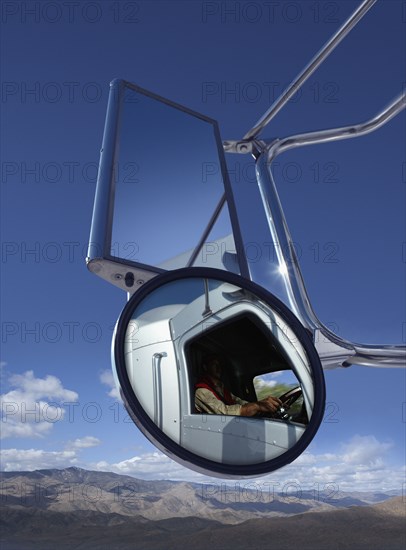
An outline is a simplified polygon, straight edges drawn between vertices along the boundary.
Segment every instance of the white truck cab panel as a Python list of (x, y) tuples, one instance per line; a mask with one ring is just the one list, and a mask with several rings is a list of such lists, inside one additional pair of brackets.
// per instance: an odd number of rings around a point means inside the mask
[(145, 411), (160, 429), (176, 442), (180, 441), (180, 406), (179, 377), (174, 344), (170, 335), (169, 319), (174, 312), (179, 310), (179, 306), (164, 306), (150, 311), (134, 320), (130, 321), (127, 332), (125, 351), (127, 370), (130, 382), (139, 401)]

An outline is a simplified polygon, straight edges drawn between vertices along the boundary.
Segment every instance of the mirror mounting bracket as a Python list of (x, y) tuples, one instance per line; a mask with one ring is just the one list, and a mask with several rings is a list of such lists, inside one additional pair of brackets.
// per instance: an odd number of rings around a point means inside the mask
[(258, 140), (227, 140), (223, 141), (223, 146), (224, 152), (228, 153), (243, 154), (252, 154), (256, 158), (264, 150), (267, 145), (266, 141)]
[(140, 268), (130, 267), (124, 263), (117, 261), (113, 261), (103, 258), (94, 258), (92, 259), (87, 259), (87, 266), (90, 272), (95, 274), (102, 278), (108, 282), (130, 294), (134, 293), (137, 289), (147, 281), (153, 278), (160, 273), (164, 273), (164, 270), (160, 270), (155, 273), (149, 270), (144, 270)]

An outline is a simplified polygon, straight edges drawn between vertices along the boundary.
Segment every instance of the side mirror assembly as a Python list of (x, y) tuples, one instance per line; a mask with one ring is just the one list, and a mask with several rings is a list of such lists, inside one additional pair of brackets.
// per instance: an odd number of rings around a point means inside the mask
[[(220, 477), (248, 477), (266, 474), (291, 462), (303, 452), (315, 436), (323, 417), (325, 393), (323, 369), (356, 364), (371, 366), (404, 366), (405, 346), (367, 346), (346, 341), (328, 330), (313, 312), (270, 169), (272, 158), (290, 147), (361, 135), (381, 126), (405, 106), (400, 98), (373, 120), (356, 127), (322, 131), (268, 143), (256, 140), (222, 143), (216, 121), (122, 80), (112, 81), (101, 156), (87, 263), (89, 270), (129, 293), (129, 300), (120, 317), (115, 331), (112, 364), (123, 401), (136, 425), (154, 445), (180, 463), (199, 472)], [(257, 237), (265, 243), (270, 235), (276, 254), (276, 263), (248, 263), (246, 248), (250, 242), (241, 230), (234, 194), (227, 172), (224, 149), (239, 154), (252, 153), (256, 166), (257, 192), (262, 198), (251, 225), (255, 233), (259, 219), (267, 231)], [(220, 362), (221, 374), (207, 382), (209, 358)], [(262, 415), (265, 401), (268, 407), (277, 400), (278, 406)], [(245, 211), (240, 199), (237, 209)]]
[[(340, 337), (320, 321), (311, 305), (270, 165), (279, 154), (295, 148), (359, 137), (379, 129), (406, 108), (404, 91), (372, 119), (349, 126), (304, 133), (265, 141), (257, 137), (292, 96), (376, 1), (365, 0), (252, 128), (241, 140), (222, 141), (216, 121), (125, 81), (116, 79), (111, 84), (87, 260), (89, 270), (128, 293), (129, 298), (115, 329), (112, 365), (125, 406), (138, 427), (157, 447), (182, 464), (203, 473), (223, 477), (264, 475), (298, 458), (313, 438), (323, 418), (325, 395), (323, 368), (347, 367), (353, 364), (376, 367), (405, 367), (406, 348), (402, 345), (358, 344)], [(251, 154), (257, 184), (249, 191), (256, 194), (255, 215), (250, 228), (256, 240), (270, 246), (270, 260), (249, 263), (246, 252), (250, 241), (246, 228), (242, 231), (239, 214), (252, 213), (230, 183), (224, 152), (240, 155)], [(214, 360), (218, 373), (210, 373)], [(258, 414), (268, 407), (269, 415)]]

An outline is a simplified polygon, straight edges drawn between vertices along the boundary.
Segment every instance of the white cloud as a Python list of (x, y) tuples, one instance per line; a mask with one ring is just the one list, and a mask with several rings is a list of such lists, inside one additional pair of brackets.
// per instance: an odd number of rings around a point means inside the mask
[[(298, 486), (301, 490), (320, 491), (327, 490), (334, 498), (339, 492), (354, 491), (382, 491), (395, 489), (400, 490), (404, 482), (404, 468), (390, 466), (387, 461), (387, 455), (392, 446), (391, 442), (380, 442), (372, 435), (363, 436), (357, 435), (350, 440), (340, 445), (337, 454), (329, 453), (314, 454), (308, 450), (292, 463), (266, 476), (246, 483), (263, 484), (264, 488), (272, 486), (276, 492), (283, 492), (287, 486)], [(94, 469), (111, 471), (145, 479), (164, 479), (181, 480), (197, 482), (232, 483), (228, 480), (221, 481), (216, 478), (210, 478), (181, 466), (160, 452), (153, 452), (140, 455), (115, 463), (110, 463), (103, 461), (89, 466)]]
[[(75, 440), (69, 450), (50, 452), (39, 450), (23, 450), (9, 449), (2, 452), (3, 469), (7, 471), (30, 470), (44, 468), (61, 468), (74, 465), (93, 470), (109, 471), (142, 479), (188, 481), (198, 483), (209, 483), (214, 485), (224, 483), (233, 486), (237, 483), (242, 487), (257, 489), (268, 492), (272, 490), (278, 493), (300, 495), (300, 491), (312, 491), (316, 496), (326, 490), (331, 499), (338, 498), (341, 492), (401, 490), (404, 482), (405, 466), (391, 466), (387, 461), (387, 454), (392, 445), (387, 442), (379, 442), (373, 435), (362, 436), (356, 435), (350, 440), (341, 444), (337, 453), (313, 453), (308, 450), (292, 463), (266, 476), (249, 480), (230, 481), (207, 476), (190, 470), (180, 465), (159, 451), (144, 453), (114, 463), (104, 460), (92, 463), (79, 462), (78, 453), (81, 449), (98, 444), (99, 440), (91, 435)], [(363, 452), (367, 448), (370, 452)]]
[(36, 378), (32, 369), (24, 373), (10, 376), (8, 382), (14, 389), (0, 396), (2, 415), (2, 423), (1, 438), (14, 437), (41, 437), (49, 433), (55, 423), (63, 419), (65, 412), (62, 404), (76, 402), (79, 394), (71, 390), (65, 389), (59, 379), (52, 375), (48, 375), (44, 378)]
[(100, 440), (93, 436), (86, 436), (67, 443), (65, 450), (59, 451), (47, 451), (39, 449), (4, 449), (0, 450), (0, 469), (4, 471), (30, 471), (38, 469), (43, 469), (64, 468), (74, 466), (89, 467), (80, 458), (80, 451), (83, 449), (97, 446), (101, 444)]
[(137, 478), (153, 480), (178, 480), (176, 481), (186, 480), (198, 482), (209, 478), (199, 473), (193, 472), (179, 464), (160, 452), (156, 451), (151, 453), (147, 453), (137, 456), (115, 463), (109, 463), (106, 461), (102, 461), (89, 465), (92, 469), (103, 471), (111, 471), (120, 474), (133, 476)]
[(93, 436), (86, 436), (82, 438), (78, 438), (72, 442), (68, 443), (67, 448), (70, 449), (80, 449), (93, 447), (97, 446), (101, 444), (101, 441), (97, 438)]
[(117, 399), (121, 401), (121, 398), (112, 373), (111, 370), (105, 370), (100, 373), (100, 374), (99, 378), (101, 383), (109, 387), (111, 389), (108, 393), (109, 396), (115, 399)]
[(385, 454), (393, 447), (393, 443), (385, 442), (386, 443), (379, 442), (373, 435), (363, 436), (355, 435), (349, 442), (343, 445), (343, 453), (342, 458), (345, 463), (368, 464), (372, 464), (380, 461)]
[(317, 454), (307, 451), (291, 464), (269, 476), (282, 482), (284, 477), (288, 476), (298, 480), (302, 487), (310, 483), (317, 483), (320, 488), (327, 488), (338, 491), (375, 491), (396, 489), (400, 490), (404, 481), (404, 470), (400, 467), (393, 467), (388, 462), (388, 452), (394, 445), (390, 442), (381, 442), (371, 435), (355, 435), (350, 440), (339, 445), (337, 454), (329, 453)]
[(63, 468), (76, 465), (78, 461), (76, 455), (76, 451), (48, 451), (32, 449), (25, 450), (13, 449), (6, 449), (1, 451), (1, 469), (4, 471), (31, 471), (39, 469)]
[(275, 380), (270, 379), (265, 376), (256, 376), (254, 380), (254, 384), (255, 388), (261, 390), (267, 388), (272, 388), (278, 384), (279, 383)]
[[(9, 379), (10, 384), (18, 388), (35, 399), (40, 399), (45, 397), (49, 399), (57, 399), (69, 401), (69, 400), (73, 401), (78, 397), (77, 393), (70, 390), (66, 390), (62, 385), (59, 379), (52, 375), (48, 375), (43, 379), (39, 378), (35, 378), (33, 371), (31, 370), (21, 374), (12, 375)], [(13, 394), (18, 392), (9, 392)]]

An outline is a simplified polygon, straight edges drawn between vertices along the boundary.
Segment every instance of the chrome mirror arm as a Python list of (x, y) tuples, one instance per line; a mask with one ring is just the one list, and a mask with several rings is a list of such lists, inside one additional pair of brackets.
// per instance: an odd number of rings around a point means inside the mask
[(268, 162), (271, 162), (278, 155), (290, 149), (302, 146), (341, 140), (362, 136), (374, 131), (381, 127), (406, 108), (406, 90), (397, 96), (386, 108), (371, 119), (365, 122), (343, 127), (321, 130), (294, 135), (283, 138), (256, 140), (229, 140), (223, 141), (223, 148), (225, 152), (241, 154), (259, 154), (268, 149)]
[(243, 140), (251, 140), (257, 136), (285, 105), (289, 100), (301, 87), (330, 54), (335, 48), (362, 18), (375, 3), (378, 0), (365, 0), (361, 4), (340, 28), (321, 49), (297, 77), (291, 83), (275, 101), (267, 111), (257, 122), (252, 129), (245, 134)]
[(406, 367), (406, 346), (373, 346), (349, 342), (336, 335), (320, 322), (313, 309), (305, 285), (293, 243), (283, 211), (271, 171), (271, 163), (281, 153), (297, 147), (361, 136), (378, 129), (406, 108), (406, 94), (402, 93), (390, 105), (372, 119), (356, 125), (295, 135), (279, 140), (274, 140), (262, 151), (257, 160), (256, 167), (257, 179), (261, 197), (274, 246), (280, 274), (285, 286), (278, 296), (289, 306), (305, 327), (313, 332), (316, 349), (318, 350), (324, 368), (329, 368), (354, 364), (381, 367)]
[(384, 110), (368, 121), (354, 125), (299, 134), (280, 139), (270, 141), (264, 140), (267, 144), (268, 158), (268, 163), (270, 163), (280, 154), (288, 150), (298, 147), (358, 137), (365, 135), (378, 129), (406, 108), (406, 91), (397, 96)]

